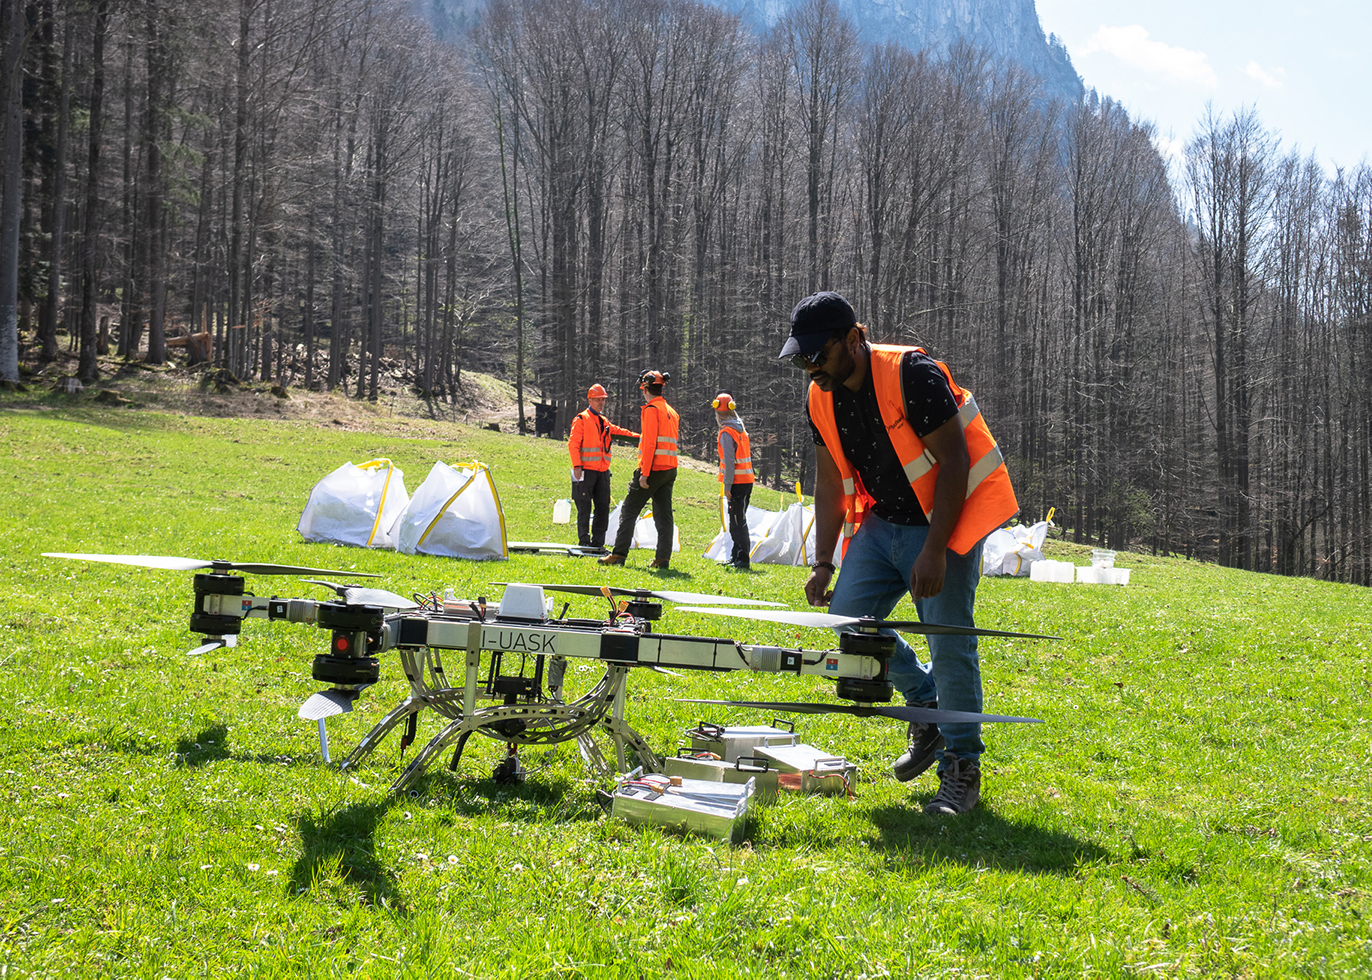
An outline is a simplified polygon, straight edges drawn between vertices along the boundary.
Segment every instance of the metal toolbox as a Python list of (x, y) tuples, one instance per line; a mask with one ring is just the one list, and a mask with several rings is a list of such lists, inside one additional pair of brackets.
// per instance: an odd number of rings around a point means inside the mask
[(777, 796), (779, 771), (769, 760), (756, 756), (741, 756), (733, 762), (727, 762), (722, 759), (714, 758), (712, 753), (703, 753), (682, 747), (677, 755), (664, 759), (664, 772), (670, 776), (675, 775), (689, 778), (735, 784), (742, 784), (751, 779), (755, 782), (754, 797), (759, 804), (769, 802)]
[(751, 778), (742, 784), (654, 774), (643, 775), (639, 769), (621, 779), (614, 793), (610, 814), (634, 825), (649, 825), (712, 837), (737, 843), (741, 841), (746, 825), (747, 811), (756, 786)]
[(795, 743), (794, 723), (781, 719), (774, 719), (772, 725), (723, 726), (703, 721), (696, 727), (685, 732), (691, 743), (691, 749), (698, 752), (713, 752), (723, 761), (732, 763), (740, 757), (754, 754), (754, 750), (762, 746), (790, 745)]
[(807, 744), (799, 743), (793, 745), (761, 747), (755, 751), (758, 756), (767, 760), (780, 774), (778, 781), (779, 788), (793, 791), (831, 795), (850, 795), (854, 792), (857, 777), (856, 764)]

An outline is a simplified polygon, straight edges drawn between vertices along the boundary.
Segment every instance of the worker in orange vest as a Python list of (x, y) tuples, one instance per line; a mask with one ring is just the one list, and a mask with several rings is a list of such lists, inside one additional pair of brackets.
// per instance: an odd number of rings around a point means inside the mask
[(732, 540), (731, 558), (720, 564), (738, 570), (749, 570), (751, 546), (747, 515), (754, 479), (749, 435), (736, 410), (737, 406), (731, 394), (721, 391), (712, 402), (718, 427), (717, 444), (719, 455), (719, 474), (723, 495), (727, 501), (728, 527)]
[[(907, 591), (922, 621), (971, 628), (984, 537), (1019, 512), (1001, 453), (970, 392), (958, 386), (947, 366), (917, 348), (871, 344), (848, 301), (835, 292), (819, 292), (800, 301), (792, 311), (790, 336), (779, 355), (808, 373), (807, 413), (816, 447), (817, 473), (815, 492), (816, 558), (805, 587), (807, 601), (842, 616), (886, 618)], [(907, 642), (899, 639), (888, 668), (888, 677), (909, 704), (980, 713), (982, 695), (976, 636), (929, 635), (930, 666), (923, 665)], [(910, 723), (908, 748), (893, 765), (897, 780), (910, 780), (937, 762), (941, 789), (924, 810), (932, 814), (957, 814), (972, 809), (980, 799), (982, 742), (979, 724), (925, 725)], [(842, 571), (833, 589), (833, 552), (842, 534)]]
[(648, 568), (669, 569), (674, 535), (673, 503), (672, 496), (678, 461), (679, 415), (663, 398), (664, 385), (671, 379), (669, 373), (650, 370), (640, 375), (639, 384), (644, 403), (641, 412), (641, 432), (639, 446), (639, 463), (622, 504), (617, 534), (611, 553), (599, 559), (601, 564), (612, 565), (625, 563), (639, 514), (650, 499), (657, 536), (655, 557)]
[(639, 433), (616, 425), (603, 416), (608, 397), (606, 389), (597, 382), (587, 392), (588, 408), (577, 415), (572, 423), (568, 446), (571, 462), (572, 496), (577, 508), (577, 524), (579, 544), (584, 547), (603, 550), (605, 534), (610, 510), (611, 486), (611, 437), (615, 435), (638, 438)]

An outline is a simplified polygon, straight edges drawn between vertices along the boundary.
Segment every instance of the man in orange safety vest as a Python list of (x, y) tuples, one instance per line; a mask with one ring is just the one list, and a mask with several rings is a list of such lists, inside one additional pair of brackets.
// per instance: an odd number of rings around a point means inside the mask
[[(779, 356), (806, 371), (810, 381), (807, 410), (817, 454), (815, 561), (805, 587), (807, 601), (842, 616), (886, 618), (908, 591), (922, 621), (972, 628), (983, 538), (1019, 512), (1003, 458), (970, 392), (957, 386), (948, 367), (917, 348), (871, 344), (848, 301), (835, 292), (821, 292), (805, 298), (792, 310), (790, 335)], [(982, 695), (976, 636), (929, 635), (930, 665), (923, 665), (907, 642), (899, 639), (887, 675), (909, 704), (980, 713)], [(910, 723), (908, 750), (893, 764), (896, 778), (906, 782), (937, 763), (941, 789), (924, 810), (932, 814), (957, 814), (972, 809), (980, 799), (980, 757), (984, 749), (979, 724), (929, 725)], [(834, 549), (842, 536), (842, 571), (835, 584)]]
[(613, 424), (603, 415), (608, 398), (607, 390), (597, 382), (587, 392), (588, 408), (577, 415), (572, 423), (568, 446), (571, 462), (572, 496), (577, 509), (577, 527), (580, 546), (602, 550), (610, 509), (611, 487), (611, 437), (615, 435), (638, 438), (639, 433)]
[(639, 446), (639, 463), (622, 504), (616, 537), (611, 553), (599, 559), (601, 564), (612, 565), (624, 563), (631, 545), (634, 529), (643, 507), (651, 500), (654, 523), (657, 534), (655, 557), (648, 568), (668, 570), (674, 538), (673, 489), (678, 463), (679, 415), (663, 398), (664, 385), (671, 379), (669, 373), (650, 370), (640, 376), (639, 382), (644, 404), (641, 410), (641, 432)]

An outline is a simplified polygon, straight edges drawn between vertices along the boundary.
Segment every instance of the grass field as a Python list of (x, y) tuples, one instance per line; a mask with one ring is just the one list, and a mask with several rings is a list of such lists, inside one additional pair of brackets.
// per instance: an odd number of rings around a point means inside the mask
[[(802, 737), (859, 762), (857, 798), (791, 797), (758, 810), (741, 847), (633, 829), (603, 817), (572, 745), (524, 755), (532, 777), (513, 789), (489, 780), (501, 746), (473, 741), (456, 774), (438, 766), (408, 798), (385, 792), (398, 770), (393, 738), (352, 778), (322, 764), (313, 726), (296, 719), (324, 633), (287, 623), (246, 623), (240, 647), (189, 660), (190, 574), (44, 559), (40, 551), (126, 552), (298, 563), (381, 572), (385, 588), (499, 596), (491, 581), (602, 582), (751, 595), (802, 607), (803, 570), (768, 566), (735, 576), (698, 557), (717, 527), (713, 473), (690, 469), (676, 484), (683, 550), (669, 573), (652, 575), (639, 551), (622, 570), (571, 558), (519, 557), (494, 565), (303, 544), (294, 528), (311, 485), (342, 462), (389, 455), (415, 489), (433, 462), (480, 459), (492, 466), (513, 538), (571, 540), (551, 519), (551, 501), (567, 495), (564, 446), (456, 426), (388, 420), (365, 432), (319, 423), (193, 418), (124, 409), (90, 410), (53, 405), (0, 408), (0, 485), (10, 502), (0, 540), (0, 793), (0, 975), (638, 977), (1366, 976), (1372, 973), (1372, 765), (1368, 653), (1372, 609), (1366, 589), (1248, 574), (1177, 560), (1120, 554), (1133, 579), (1125, 589), (984, 579), (977, 617), (987, 627), (1063, 634), (1063, 642), (982, 641), (987, 710), (1044, 718), (1046, 725), (989, 728), (982, 807), (961, 819), (927, 818), (919, 810), (937, 788), (932, 773), (904, 786), (888, 774), (904, 735), (898, 723), (801, 717)], [(646, 672), (632, 679), (629, 719), (663, 753), (702, 712), (674, 697), (827, 698), (821, 681), (744, 674), (671, 677)], [(828, 646), (827, 633), (670, 612), (662, 628), (791, 645)], [(341, 755), (399, 698), (398, 670), (383, 660), (384, 680), (330, 730)], [(327, 594), (292, 578), (248, 578), (250, 590), (319, 598)], [(1049, 556), (1085, 562), (1085, 549), (1050, 541)], [(597, 616), (598, 604), (579, 599), (572, 612)], [(633, 468), (617, 449), (616, 483)], [(714, 720), (766, 721), (743, 711)]]

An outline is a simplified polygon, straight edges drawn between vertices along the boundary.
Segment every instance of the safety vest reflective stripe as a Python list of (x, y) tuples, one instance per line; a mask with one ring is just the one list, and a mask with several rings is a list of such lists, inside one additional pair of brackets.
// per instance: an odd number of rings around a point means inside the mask
[(975, 490), (1000, 467), (1004, 464), (1004, 458), (998, 445), (993, 445), (981, 458), (972, 464), (969, 470), (966, 496), (970, 498)]
[(904, 465), (904, 472), (909, 482), (913, 484), (923, 477), (937, 465), (937, 461), (927, 448), (919, 457)]
[(742, 462), (736, 461), (734, 470), (735, 474), (743, 472), (751, 473), (754, 470), (750, 459)]

